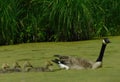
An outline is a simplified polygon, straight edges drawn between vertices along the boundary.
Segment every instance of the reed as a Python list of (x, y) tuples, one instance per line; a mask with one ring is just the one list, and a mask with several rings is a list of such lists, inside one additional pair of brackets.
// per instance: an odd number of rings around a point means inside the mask
[(28, 42), (32, 42), (51, 41), (69, 41), (82, 40), (91, 39), (95, 37), (101, 37), (111, 35), (120, 35), (120, 23), (119, 25), (120, 17), (120, 11), (119, 13), (120, 7), (119, 8), (120, 1), (118, 0), (111, 1), (107, 0), (64, 0), (66, 1), (60, 0), (10, 0), (4, 1), (6, 0), (1, 0), (0, 3), (0, 38), (0, 45), (9, 44), (24, 43)]

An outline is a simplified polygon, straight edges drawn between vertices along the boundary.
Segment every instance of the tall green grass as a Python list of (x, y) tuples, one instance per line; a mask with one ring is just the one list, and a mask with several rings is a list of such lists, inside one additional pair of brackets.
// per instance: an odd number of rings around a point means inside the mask
[(15, 0), (11, 0), (3, 1), (5, 0), (0, 0), (0, 44), (11, 44), (20, 43), (31, 42), (50, 41), (65, 41), (82, 40), (91, 39), (94, 37), (98, 37), (112, 35), (120, 35), (120, 23), (119, 25), (120, 19), (120, 6), (119, 8), (120, 1), (118, 0), (111, 1), (107, 0), (63, 0)]

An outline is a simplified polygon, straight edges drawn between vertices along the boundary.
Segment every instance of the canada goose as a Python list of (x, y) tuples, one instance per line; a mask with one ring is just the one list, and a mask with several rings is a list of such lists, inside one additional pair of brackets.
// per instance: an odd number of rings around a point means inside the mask
[(32, 67), (26, 70), (28, 72), (32, 71), (33, 72), (51, 72), (52, 70), (50, 67), (54, 65), (50, 62), (46, 62), (48, 63), (44, 66), (42, 67)]
[(13, 68), (21, 68), (21, 67), (18, 62), (16, 62), (13, 64)]
[[(58, 60), (63, 64), (67, 66), (71, 69), (93, 69), (100, 68), (102, 66), (102, 62), (104, 54), (105, 49), (107, 44), (111, 42), (110, 41), (108, 38), (104, 38), (102, 42), (102, 45), (100, 53), (96, 61), (97, 62), (94, 62), (81, 58), (74, 57), (68, 56), (54, 55), (55, 57), (60, 58)], [(53, 59), (55, 60), (51, 60), (55, 63), (57, 62), (54, 62), (58, 59)], [(58, 62), (57, 64), (59, 64)]]
[(5, 62), (2, 66), (2, 70), (4, 71), (8, 71), (6, 70), (10, 69), (10, 66), (6, 63)]
[(16, 62), (13, 64), (13, 68), (11, 68), (12, 71), (17, 72), (21, 72), (22, 71), (21, 67), (18, 62)]
[(24, 66), (23, 64), (24, 69), (26, 67), (33, 67), (33, 66), (29, 61), (25, 61)]
[(11, 68), (10, 67), (7, 63), (3, 64), (2, 67), (1, 72), (5, 73), (9, 73), (13, 72), (13, 69)]
[(33, 69), (33, 65), (28, 61), (25, 61), (24, 65), (23, 63), (23, 67), (24, 71), (27, 71), (31, 69), (32, 67)]

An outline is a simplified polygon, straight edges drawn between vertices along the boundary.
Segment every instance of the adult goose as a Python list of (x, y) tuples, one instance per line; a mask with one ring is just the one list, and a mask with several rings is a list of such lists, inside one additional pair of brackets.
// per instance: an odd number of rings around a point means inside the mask
[[(94, 62), (81, 58), (69, 56), (53, 55), (58, 58), (55, 59), (51, 61), (53, 61), (53, 62), (58, 64), (60, 67), (60, 68), (64, 68), (67, 69), (67, 68), (72, 69), (96, 69), (102, 67), (102, 63), (104, 55), (104, 52), (106, 47), (109, 42), (110, 44), (110, 40), (108, 38), (104, 38), (102, 42), (102, 46), (100, 52), (100, 53), (96, 61)], [(62, 65), (64, 67), (61, 67), (61, 63)]]

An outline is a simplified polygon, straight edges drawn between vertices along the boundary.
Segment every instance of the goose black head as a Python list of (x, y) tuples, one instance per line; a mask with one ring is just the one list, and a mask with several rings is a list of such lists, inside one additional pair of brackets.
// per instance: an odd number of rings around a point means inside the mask
[(104, 38), (103, 40), (103, 44), (106, 44), (111, 43), (109, 39), (108, 38)]

